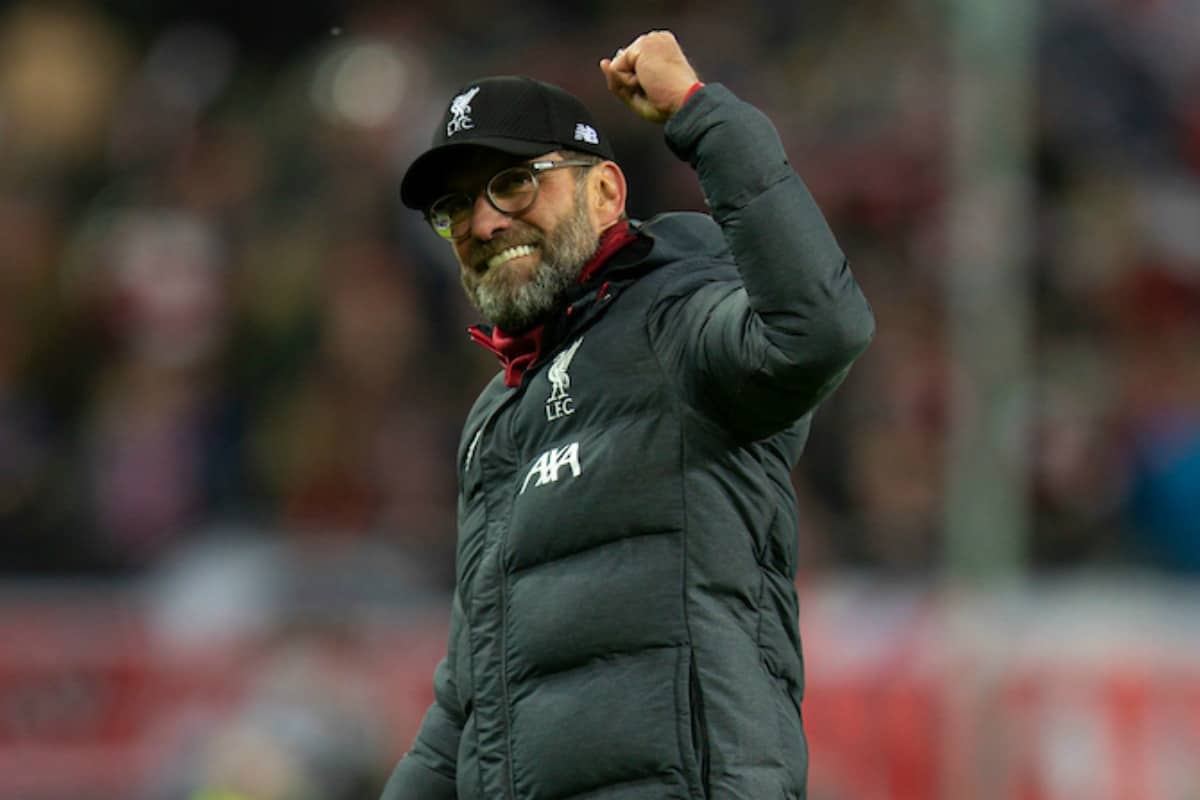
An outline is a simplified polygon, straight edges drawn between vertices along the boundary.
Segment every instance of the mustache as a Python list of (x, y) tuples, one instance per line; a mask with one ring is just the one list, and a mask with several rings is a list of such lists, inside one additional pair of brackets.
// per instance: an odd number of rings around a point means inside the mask
[(494, 256), (511, 247), (522, 245), (529, 245), (539, 247), (543, 244), (544, 238), (533, 231), (511, 231), (500, 235), (486, 242), (481, 242), (471, 255), (470, 262), (473, 268), (479, 271), (486, 270), (486, 262)]

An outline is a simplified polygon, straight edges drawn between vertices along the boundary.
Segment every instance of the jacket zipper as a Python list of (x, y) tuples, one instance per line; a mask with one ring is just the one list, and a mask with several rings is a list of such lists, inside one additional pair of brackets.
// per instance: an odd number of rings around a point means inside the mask
[[(515, 800), (515, 786), (513, 782), (510, 697), (507, 675), (507, 591), (503, 556), (507, 530), (498, 533), (494, 544), (499, 585), (500, 635), (499, 639), (500, 653), (500, 677), (503, 699), (503, 718), (506, 755), (503, 780), (505, 800)], [(477, 457), (483, 470), (482, 457), (479, 451), (484, 433), (501, 417), (503, 409), (507, 406), (521, 393), (517, 390), (502, 400), (484, 419), (472, 439), (465, 459), (464, 476), (472, 463)], [(485, 528), (491, 515), (485, 514)], [(480, 481), (486, 477), (481, 474)], [(485, 507), (488, 500), (484, 499)]]
[[(505, 743), (504, 788), (505, 800), (516, 800), (516, 792), (513, 771), (512, 730), (510, 689), (508, 681), (507, 646), (508, 637), (507, 622), (507, 586), (504, 556), (508, 530), (507, 522), (498, 532), (495, 547), (499, 597), (500, 629), (499, 643), (500, 651), (500, 678), (503, 701), (503, 719)], [(500, 421), (503, 415), (503, 410), (525, 393), (523, 385), (496, 408), (484, 426)]]

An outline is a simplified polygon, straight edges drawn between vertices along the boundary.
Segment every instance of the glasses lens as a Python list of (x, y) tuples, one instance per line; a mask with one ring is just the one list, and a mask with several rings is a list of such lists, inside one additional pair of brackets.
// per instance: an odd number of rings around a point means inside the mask
[(514, 167), (499, 172), (489, 181), (488, 188), (489, 198), (497, 209), (506, 213), (515, 213), (523, 210), (531, 205), (536, 197), (538, 185), (533, 171), (526, 167)]
[(445, 195), (433, 203), (429, 210), (429, 220), (431, 225), (438, 234), (444, 238), (460, 238), (469, 230), (472, 204), (469, 198), (463, 194)]

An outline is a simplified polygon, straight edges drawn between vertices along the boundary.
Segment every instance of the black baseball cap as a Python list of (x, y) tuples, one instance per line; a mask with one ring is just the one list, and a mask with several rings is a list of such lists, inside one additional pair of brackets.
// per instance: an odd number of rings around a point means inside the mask
[(579, 99), (559, 87), (524, 76), (494, 76), (467, 83), (454, 95), (434, 136), (431, 148), (419, 156), (408, 168), (401, 182), (401, 200), (408, 208), (423, 210), (444, 191), (445, 177), (456, 156), (469, 147), (484, 147), (515, 156), (532, 157), (557, 149), (566, 149), (593, 154), (610, 161), (615, 157), (606, 136), (602, 133), (593, 116)]

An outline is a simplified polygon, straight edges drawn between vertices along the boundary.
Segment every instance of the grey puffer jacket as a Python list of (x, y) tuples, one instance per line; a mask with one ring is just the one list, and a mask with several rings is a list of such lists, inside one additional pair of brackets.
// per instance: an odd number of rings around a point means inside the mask
[(795, 589), (797, 509), (788, 474), (802, 451), (814, 407), (837, 385), (873, 335), (873, 317), (817, 207), (791, 168), (769, 120), (717, 83), (699, 90), (665, 127), (668, 145), (696, 168), (713, 215), (668, 214), (636, 227), (638, 237), (574, 294), (546, 331), (544, 353), (514, 389), (497, 376), (480, 396), (466, 423), (459, 455), (460, 479), (457, 576), (448, 653), (435, 675), (436, 698), (409, 753), (401, 759), (384, 794), (385, 800), (794, 800), (805, 797), (807, 750), (802, 725), (803, 674)]

